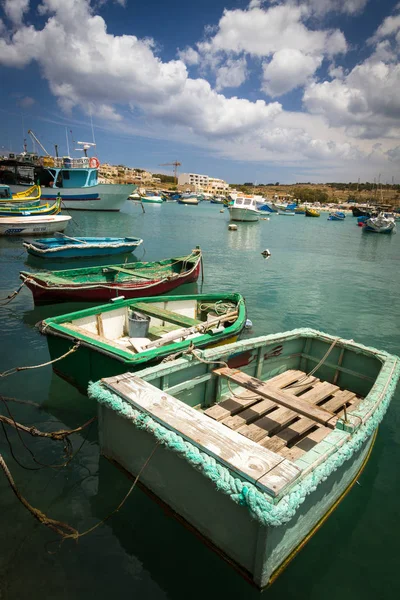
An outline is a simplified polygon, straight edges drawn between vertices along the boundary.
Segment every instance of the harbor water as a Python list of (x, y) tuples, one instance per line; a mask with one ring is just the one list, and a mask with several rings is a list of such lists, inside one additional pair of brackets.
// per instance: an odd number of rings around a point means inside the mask
[[(132, 256), (147, 261), (188, 254), (198, 244), (204, 252), (204, 282), (180, 287), (178, 293), (236, 291), (244, 294), (253, 329), (245, 335), (268, 334), (301, 327), (311, 327), (400, 355), (400, 235), (364, 234), (350, 214), (343, 222), (327, 221), (327, 213), (318, 218), (272, 216), (257, 223), (238, 223), (237, 231), (228, 231), (229, 212), (206, 202), (194, 207), (169, 203), (140, 206), (128, 201), (121, 213), (75, 212), (66, 234), (72, 236), (138, 236), (145, 241)], [(42, 525), (20, 504), (0, 470), (0, 599), (46, 599), (129, 598), (174, 599), (260, 598), (260, 594), (235, 572), (236, 571), (136, 487), (120, 511), (92, 532), (77, 539), (61, 541), (54, 533)], [(306, 598), (313, 600), (399, 597), (397, 529), (400, 517), (400, 393), (398, 389), (380, 429), (371, 458), (355, 486), (278, 579), (262, 596), (269, 600)], [(66, 468), (56, 468), (65, 460), (61, 443), (18, 435), (12, 428), (0, 429), (0, 448), (20, 491), (33, 507), (84, 532), (109, 515), (120, 503), (132, 483), (99, 453), (96, 422), (71, 438), (76, 456)], [(48, 431), (78, 427), (94, 415), (97, 406), (53, 373), (50, 365), (0, 378), (1, 414), (11, 413), (17, 421)], [(13, 301), (0, 308), (2, 372), (13, 367), (46, 363), (50, 359), (46, 339), (34, 326), (41, 319), (85, 307), (83, 303), (58, 304), (34, 308), (31, 293), (24, 287)], [(19, 286), (19, 271), (49, 268), (68, 268), (96, 264), (95, 260), (52, 263), (26, 257), (20, 237), (0, 239), (0, 295), (2, 299)], [(267, 260), (260, 254), (267, 248), (271, 255)], [(124, 258), (113, 258), (107, 262), (123, 262)], [(3, 400), (9, 396), (25, 403)]]

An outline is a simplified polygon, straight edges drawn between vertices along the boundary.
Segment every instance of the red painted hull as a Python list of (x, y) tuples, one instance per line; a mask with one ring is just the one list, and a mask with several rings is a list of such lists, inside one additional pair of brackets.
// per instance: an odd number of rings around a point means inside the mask
[(81, 284), (77, 290), (51, 286), (45, 287), (40, 287), (35, 284), (35, 278), (32, 274), (26, 282), (26, 286), (31, 290), (35, 305), (52, 303), (76, 301), (101, 302), (108, 301), (118, 296), (123, 296), (126, 298), (137, 298), (151, 296), (161, 295), (170, 291), (183, 284), (187, 283), (196, 282), (200, 273), (201, 266), (200, 259), (195, 269), (191, 272), (185, 275), (179, 276), (173, 279), (150, 282), (137, 283), (133, 284), (126, 283), (122, 285), (108, 283), (107, 288), (99, 286), (99, 287), (92, 286), (85, 289)]

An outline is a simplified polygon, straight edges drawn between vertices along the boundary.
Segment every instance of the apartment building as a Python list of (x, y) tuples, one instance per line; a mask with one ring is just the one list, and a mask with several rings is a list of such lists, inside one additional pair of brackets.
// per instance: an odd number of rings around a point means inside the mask
[(229, 189), (229, 185), (224, 180), (210, 177), (206, 175), (203, 175), (191, 173), (181, 173), (178, 178), (178, 185), (183, 186), (188, 185), (196, 191), (200, 191), (211, 194), (222, 194), (226, 193)]

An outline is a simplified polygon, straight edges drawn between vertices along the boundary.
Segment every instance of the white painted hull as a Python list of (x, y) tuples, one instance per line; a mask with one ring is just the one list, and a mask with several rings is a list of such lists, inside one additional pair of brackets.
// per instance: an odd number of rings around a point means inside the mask
[(0, 218), (0, 235), (22, 235), (26, 236), (33, 235), (39, 235), (64, 231), (71, 218), (70, 216), (58, 215), (42, 217), (4, 217)]
[(250, 222), (254, 222), (259, 220), (259, 215), (257, 211), (253, 209), (233, 207), (229, 207), (230, 217), (230, 221)]
[[(42, 200), (56, 200), (59, 191), (62, 198), (64, 208), (70, 210), (119, 211), (125, 203), (128, 197), (135, 189), (135, 185), (123, 184), (98, 184), (90, 187), (72, 188), (60, 188), (42, 187)], [(13, 193), (25, 190), (24, 186), (15, 185), (11, 187)]]

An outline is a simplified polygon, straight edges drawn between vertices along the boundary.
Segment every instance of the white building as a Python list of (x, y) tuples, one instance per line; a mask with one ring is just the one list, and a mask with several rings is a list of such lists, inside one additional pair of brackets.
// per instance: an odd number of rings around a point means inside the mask
[(203, 175), (191, 173), (181, 173), (178, 178), (178, 185), (183, 186), (188, 185), (192, 187), (196, 191), (201, 191), (206, 193), (215, 194), (221, 194), (226, 193), (229, 189), (229, 184), (222, 180)]

